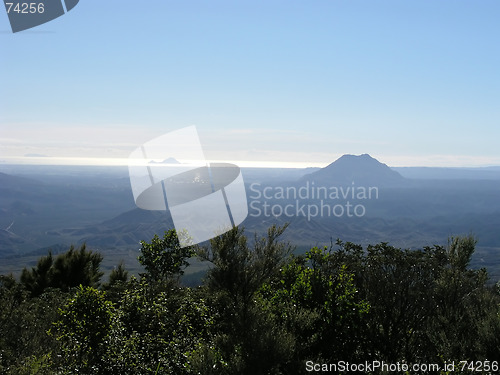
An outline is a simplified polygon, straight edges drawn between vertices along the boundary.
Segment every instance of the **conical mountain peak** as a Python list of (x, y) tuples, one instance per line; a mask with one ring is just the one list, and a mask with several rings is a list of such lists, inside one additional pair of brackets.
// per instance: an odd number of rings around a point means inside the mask
[(355, 155), (346, 154), (327, 166), (317, 171), (303, 177), (303, 181), (312, 181), (333, 186), (352, 185), (352, 184), (359, 185), (381, 186), (398, 185), (406, 180), (397, 172), (393, 170), (385, 164), (370, 156), (369, 154)]

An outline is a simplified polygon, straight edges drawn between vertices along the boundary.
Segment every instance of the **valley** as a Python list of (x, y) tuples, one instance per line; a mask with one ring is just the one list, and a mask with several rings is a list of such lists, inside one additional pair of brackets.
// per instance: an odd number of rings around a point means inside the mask
[[(323, 169), (265, 169), (251, 168), (242, 170), (247, 192), (248, 216), (242, 224), (247, 233), (264, 233), (271, 224), (289, 224), (284, 238), (296, 246), (296, 252), (304, 252), (312, 246), (329, 246), (338, 239), (364, 245), (387, 242), (394, 246), (412, 249), (435, 245), (446, 245), (449, 237), (473, 233), (478, 240), (477, 249), (472, 261), (475, 268), (487, 267), (493, 280), (500, 280), (500, 169), (455, 169), (439, 174), (433, 169), (390, 168), (366, 154), (361, 156), (346, 155)], [(30, 266), (50, 249), (55, 253), (64, 251), (72, 244), (86, 243), (89, 248), (104, 253), (103, 267), (109, 270), (123, 260), (131, 272), (141, 271), (136, 260), (141, 240), (148, 241), (155, 235), (174, 227), (169, 211), (146, 211), (135, 207), (126, 167), (83, 167), (0, 165), (0, 274), (18, 273), (26, 266)], [(199, 272), (204, 266), (196, 266), (189, 272)]]

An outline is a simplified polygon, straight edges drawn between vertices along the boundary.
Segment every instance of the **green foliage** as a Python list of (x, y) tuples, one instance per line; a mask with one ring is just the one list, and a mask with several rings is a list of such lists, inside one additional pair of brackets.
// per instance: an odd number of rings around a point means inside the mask
[(469, 264), (472, 256), (475, 250), (475, 246), (477, 242), (473, 235), (470, 235), (465, 237), (451, 237), (448, 244), (448, 249), (447, 253), (449, 261), (451, 267), (460, 271), (465, 271)]
[(369, 310), (369, 305), (358, 297), (358, 293), (353, 282), (353, 275), (347, 272), (347, 266), (340, 264), (336, 264), (335, 256), (326, 249), (313, 248), (304, 255), (293, 258), (281, 271), (279, 277), (263, 287), (261, 291), (262, 295), (270, 301), (274, 312), (289, 331), (294, 337), (296, 354), (293, 362), (288, 365), (286, 373), (290, 371), (308, 359), (319, 359), (329, 362), (344, 360), (354, 361), (364, 359), (359, 350), (359, 343), (363, 338), (363, 318)]
[(51, 361), (51, 351), (57, 351), (59, 346), (56, 340), (46, 334), (51, 327), (53, 322), (57, 319), (58, 309), (66, 299), (66, 294), (52, 289), (37, 297), (31, 297), (22, 285), (18, 283), (10, 276), (0, 276), (0, 373), (17, 374), (28, 374), (35, 373), (39, 374), (52, 373), (48, 371)]
[(181, 288), (173, 284), (168, 288), (161, 290), (151, 286), (144, 278), (139, 281), (132, 279), (120, 303), (120, 307), (115, 316), (115, 320), (108, 345), (106, 374), (152, 374), (158, 370), (158, 374), (189, 374), (188, 357), (196, 356), (198, 349), (211, 346), (211, 331), (213, 324), (213, 314), (198, 291), (187, 288)]
[(77, 373), (96, 373), (102, 370), (105, 365), (103, 361), (106, 350), (106, 342), (109, 337), (114, 310), (111, 302), (107, 301), (103, 292), (90, 287), (79, 286), (75, 295), (59, 310), (60, 318), (55, 324), (53, 335), (62, 343), (62, 355), (59, 362), (60, 370), (64, 373), (72, 374)]
[(184, 273), (183, 269), (189, 265), (187, 259), (194, 255), (192, 247), (187, 247), (181, 248), (177, 234), (175, 230), (170, 230), (165, 233), (163, 239), (155, 235), (151, 242), (141, 241), (141, 254), (138, 258), (139, 262), (143, 265), (147, 272), (144, 276), (153, 281), (164, 281), (179, 277)]
[(203, 344), (198, 345), (192, 351), (187, 353), (186, 357), (187, 361), (186, 368), (187, 373), (192, 374), (215, 375), (227, 374), (228, 363), (224, 361), (220, 352), (214, 345)]
[(31, 292), (33, 296), (41, 295), (45, 289), (51, 286), (52, 282), (52, 277), (51, 273), (54, 261), (54, 260), (52, 255), (50, 251), (48, 255), (39, 259), (36, 267), (32, 268), (30, 272), (25, 267), (23, 270), (21, 276), (21, 281), (27, 290)]
[(248, 240), (244, 233), (243, 229), (237, 227), (211, 240), (209, 249), (203, 249), (198, 253), (202, 258), (211, 262), (215, 266), (209, 270), (205, 283), (209, 289), (226, 294), (235, 307), (239, 304), (248, 305), (261, 285), (273, 277), (285, 263), (285, 258), (292, 252), (292, 247), (287, 243), (278, 242), (279, 238), (287, 228), (273, 226), (268, 229), (267, 237), (254, 237), (253, 249), (249, 244)]
[(124, 265), (123, 260), (116, 267), (112, 269), (110, 273), (108, 282), (102, 285), (102, 289), (106, 291), (108, 299), (115, 304), (119, 305), (121, 299), (123, 295), (127, 289), (127, 282), (129, 278), (129, 274)]
[(108, 285), (112, 286), (118, 283), (123, 283), (127, 282), (128, 278), (128, 271), (126, 271), (123, 261), (121, 262), (120, 262), (118, 266), (111, 271), (109, 276), (109, 280)]
[(181, 287), (177, 281), (194, 249), (181, 249), (174, 231), (167, 232), (162, 240), (156, 235), (150, 243), (143, 242), (140, 259), (147, 272), (140, 279), (130, 278), (122, 263), (113, 270), (107, 283), (99, 285), (101, 255), (86, 251), (85, 247), (54, 257), (49, 253), (30, 271), (24, 270), (20, 283), (13, 276), (0, 276), (0, 374), (103, 374), (116, 375), (161, 374), (190, 375), (197, 374), (292, 375), (304, 373), (306, 360), (332, 364), (340, 360), (358, 364), (364, 361), (439, 363), (464, 360), (495, 360), (500, 352), (500, 285), (488, 287), (486, 270), (471, 270), (469, 264), (476, 242), (472, 236), (451, 238), (447, 247), (436, 246), (415, 250), (404, 250), (382, 243), (365, 247), (340, 240), (329, 248), (313, 248), (302, 255), (291, 255), (292, 246), (279, 240), (287, 227), (272, 226), (266, 236), (247, 239), (242, 228), (235, 228), (212, 240), (209, 248), (198, 249), (199, 256), (212, 263), (202, 286), (197, 288)]
[(103, 258), (101, 254), (86, 250), (86, 246), (84, 243), (79, 249), (75, 249), (73, 244), (67, 252), (59, 255), (55, 259), (49, 251), (48, 256), (43, 257), (38, 261), (37, 266), (29, 270), (24, 268), (21, 275), (21, 281), (25, 288), (30, 291), (33, 296), (37, 296), (43, 293), (46, 288), (58, 288), (67, 291), (71, 288), (81, 285), (95, 287), (99, 285), (99, 281), (103, 274), (99, 269), (101, 263)]
[(447, 250), (447, 264), (436, 281), (435, 293), (437, 317), (432, 322), (430, 331), (437, 333), (429, 337), (443, 356), (449, 359), (467, 358), (471, 359), (482, 355), (494, 353), (493, 358), (500, 353), (500, 300), (493, 290), (486, 287), (488, 276), (485, 269), (471, 270), (467, 268), (475, 247), (476, 241), (473, 236), (450, 238)]
[(429, 349), (429, 345), (426, 341), (427, 323), (434, 318), (435, 308), (435, 301), (433, 293), (435, 282), (445, 264), (445, 259), (442, 248), (438, 247), (421, 250), (402, 250), (391, 246), (385, 243), (367, 247), (367, 253), (360, 263), (361, 268), (357, 271), (361, 276), (359, 280), (359, 288), (363, 297), (370, 303), (371, 307), (367, 322), (369, 350), (378, 358), (388, 361), (395, 361), (405, 358), (410, 361), (415, 361), (422, 358)]
[(266, 236), (260, 237), (255, 236), (252, 247), (242, 229), (237, 227), (211, 240), (211, 247), (200, 251), (201, 258), (211, 261), (213, 266), (208, 272), (205, 284), (210, 302), (217, 313), (216, 323), (219, 328), (216, 342), (224, 359), (228, 364), (228, 373), (251, 374), (262, 374), (277, 370), (279, 363), (291, 355), (291, 345), (287, 334), (277, 321), (268, 307), (267, 302), (259, 298), (258, 292), (262, 285), (272, 279), (286, 263), (286, 258), (292, 249), (289, 244), (278, 241), (287, 227), (271, 226)]

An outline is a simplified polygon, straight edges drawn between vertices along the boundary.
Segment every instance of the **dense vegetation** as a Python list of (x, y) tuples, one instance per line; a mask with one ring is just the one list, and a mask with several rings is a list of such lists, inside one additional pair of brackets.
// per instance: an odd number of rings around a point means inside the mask
[[(475, 247), (473, 236), (452, 238), (446, 247), (426, 247), (419, 251), (398, 249), (383, 242), (363, 249), (360, 245), (338, 241), (329, 248), (312, 248), (304, 255), (294, 255), (292, 246), (279, 240), (285, 228), (272, 226), (265, 237), (247, 237), (241, 228), (236, 228), (212, 240), (208, 248), (180, 248), (175, 231), (166, 232), (163, 238), (155, 236), (150, 243), (142, 242), (140, 261), (146, 271), (138, 277), (130, 277), (122, 264), (112, 271), (108, 282), (102, 283), (99, 266), (103, 256), (81, 247), (55, 257), (51, 254), (40, 259), (35, 268), (23, 271), (19, 282), (12, 276), (0, 276), (0, 374), (249, 374), (305, 374), (307, 361), (322, 363), (381, 361), (389, 363), (440, 363), (467, 360), (498, 360), (500, 356), (500, 292), (498, 286), (488, 287), (486, 270), (469, 270), (469, 262)], [(179, 280), (192, 255), (212, 263), (203, 283), (200, 287), (182, 287)]]

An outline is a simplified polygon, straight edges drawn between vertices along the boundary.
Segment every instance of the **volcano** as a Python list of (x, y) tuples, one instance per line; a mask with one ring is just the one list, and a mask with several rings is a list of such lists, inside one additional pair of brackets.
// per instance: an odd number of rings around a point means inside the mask
[(324, 168), (302, 177), (300, 182), (314, 182), (318, 184), (334, 186), (346, 186), (354, 184), (360, 186), (402, 186), (407, 180), (385, 164), (367, 154), (360, 155), (344, 155)]

